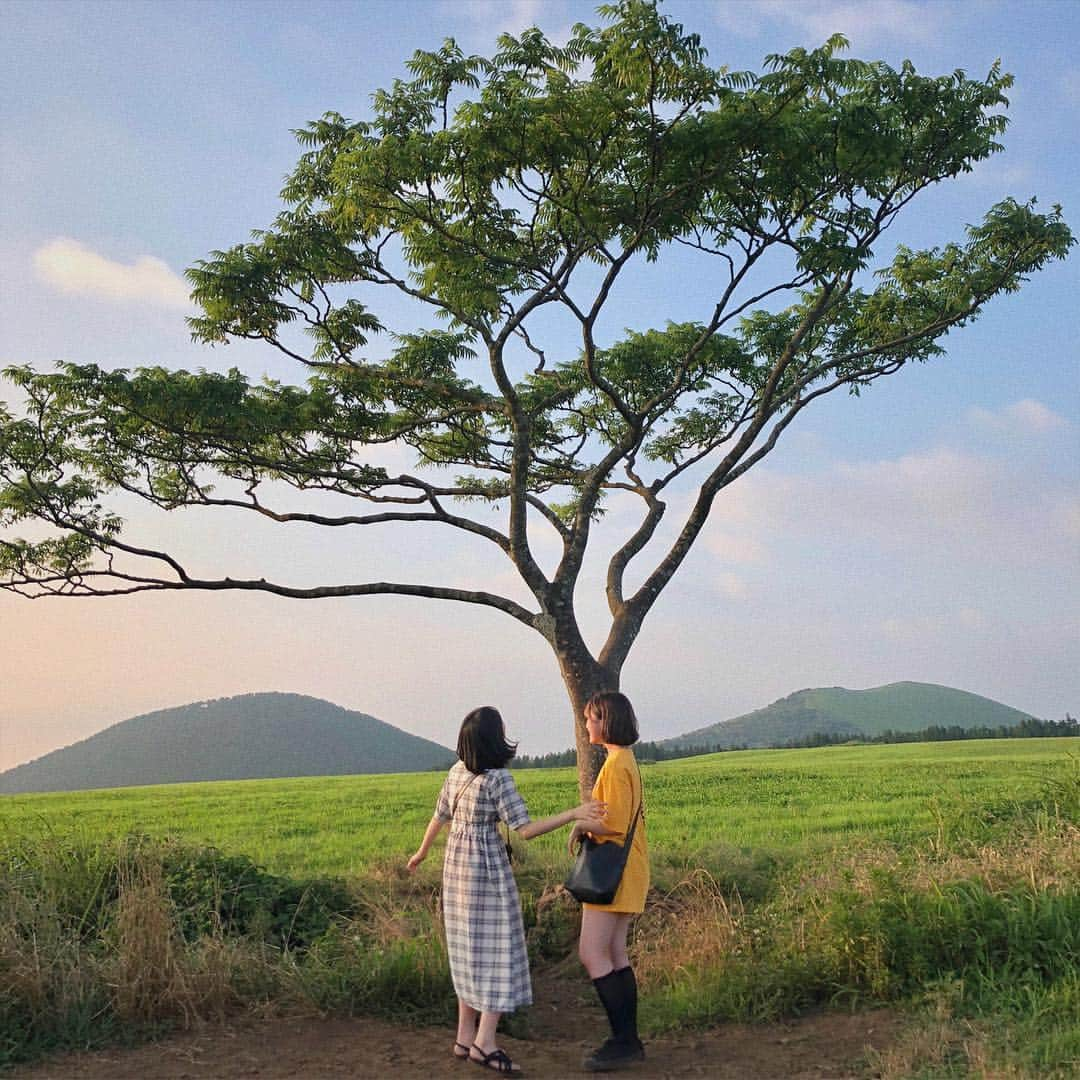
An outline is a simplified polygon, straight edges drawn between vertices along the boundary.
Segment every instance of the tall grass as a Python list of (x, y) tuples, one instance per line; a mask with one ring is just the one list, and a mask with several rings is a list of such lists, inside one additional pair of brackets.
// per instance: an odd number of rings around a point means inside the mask
[[(928, 799), (920, 827), (867, 826), (857, 811), (879, 814), (879, 791), (866, 788), (848, 811), (855, 826), (809, 843), (737, 844), (701, 828), (681, 844), (656, 840), (667, 806), (692, 806), (714, 826), (729, 806), (762, 790), (796, 792), (793, 775), (809, 786), (852, 785), (832, 768), (827, 749), (806, 780), (806, 757), (772, 759), (798, 765), (767, 779), (756, 764), (739, 776), (730, 755), (648, 773), (655, 889), (634, 933), (633, 952), (643, 990), (642, 1021), (652, 1034), (731, 1020), (768, 1020), (818, 1008), (889, 1004), (919, 1010), (933, 1040), (914, 1036), (882, 1055), (876, 1066), (883, 1076), (1068, 1076), (1080, 1058), (1080, 831), (1080, 759), (1064, 756), (1050, 768), (1008, 771), (1008, 783), (987, 789), (986, 761), (976, 752), (966, 769), (984, 785), (981, 800), (968, 789)], [(403, 873), (399, 856), (368, 860), (363, 873), (345, 877), (291, 875), (193, 840), (133, 835), (103, 838), (95, 828), (61, 830), (25, 819), (0, 841), (0, 1065), (29, 1060), (51, 1050), (116, 1043), (250, 1009), (384, 1014), (426, 1022), (449, 1022), (455, 1009), (438, 913), (439, 861), (431, 858), (414, 879)], [(518, 874), (534, 967), (567, 962), (574, 949), (578, 909), (559, 886), (566, 862), (554, 843), (519, 851)], [(710, 768), (720, 796), (710, 805), (706, 785)], [(532, 798), (535, 813), (547, 811), (543, 798)]]
[(922, 1027), (936, 1031), (934, 1039), (914, 1039), (891, 1059), (878, 1062), (882, 1076), (1072, 1076), (1080, 1074), (1080, 834), (1076, 812), (1080, 771), (1048, 778), (1041, 796), (1013, 806), (1012, 813), (950, 820), (948, 830), (914, 846), (873, 842), (839, 850), (829, 859), (800, 860), (778, 868), (771, 891), (760, 902), (746, 901), (735, 882), (723, 882), (703, 868), (674, 883), (637, 924), (636, 951), (647, 1023), (654, 1031), (705, 1025), (720, 1019), (763, 1020), (825, 1006), (856, 1006), (900, 1003), (923, 1011)]

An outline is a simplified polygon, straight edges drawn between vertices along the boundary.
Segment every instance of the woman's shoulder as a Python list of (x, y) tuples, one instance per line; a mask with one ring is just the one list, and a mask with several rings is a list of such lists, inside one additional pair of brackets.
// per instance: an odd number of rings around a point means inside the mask
[(456, 785), (461, 785), (470, 781), (474, 776), (463, 762), (459, 760), (448, 770), (446, 778), (449, 783)]
[(623, 771), (634, 772), (636, 765), (636, 760), (631, 747), (618, 747), (609, 751), (604, 766), (611, 771)]
[(627, 747), (620, 747), (613, 752), (609, 752), (601, 771), (605, 784), (633, 788), (637, 785), (638, 769), (633, 752)]

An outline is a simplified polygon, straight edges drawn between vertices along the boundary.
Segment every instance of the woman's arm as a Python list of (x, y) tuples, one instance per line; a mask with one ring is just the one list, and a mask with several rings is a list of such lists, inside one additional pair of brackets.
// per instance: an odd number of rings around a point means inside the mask
[(516, 829), (517, 835), (526, 840), (551, 832), (573, 821), (590, 831), (594, 828), (604, 829), (602, 817), (606, 805), (594, 800), (589, 800), (578, 806), (545, 818), (530, 821)]
[(571, 831), (568, 841), (568, 848), (572, 855), (577, 844), (586, 832), (595, 838), (614, 837), (622, 840), (628, 831), (635, 803), (635, 795), (633, 778), (624, 761), (616, 762), (608, 761), (597, 780), (595, 792), (604, 802), (605, 809), (600, 822), (578, 822)]
[(601, 837), (613, 835), (621, 835), (620, 830), (610, 828), (603, 817), (595, 820), (591, 819), (576, 821), (569, 835), (567, 847), (570, 854), (575, 854), (577, 845), (586, 834), (595, 837)]
[(434, 815), (429, 822), (420, 846), (407, 863), (407, 871), (413, 874), (420, 864), (426, 857), (433, 842), (438, 834), (449, 822)]
[(575, 836), (579, 836), (583, 833), (588, 833), (596, 837), (615, 835), (622, 835), (624, 830), (611, 827), (607, 815), (598, 818), (576, 822), (572, 831)]

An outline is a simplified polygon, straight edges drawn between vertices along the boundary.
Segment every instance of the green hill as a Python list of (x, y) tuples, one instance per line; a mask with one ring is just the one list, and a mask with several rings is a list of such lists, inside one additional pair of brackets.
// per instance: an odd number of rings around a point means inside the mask
[(127, 719), (87, 739), (0, 774), (0, 793), (63, 791), (199, 781), (419, 771), (451, 764), (454, 752), (434, 742), (407, 733), (363, 713), (350, 711), (317, 698), (283, 693), (261, 693), (195, 703)]
[(1029, 715), (990, 699), (948, 687), (914, 682), (901, 682), (866, 690), (850, 690), (838, 687), (801, 690), (753, 712), (662, 741), (662, 746), (757, 747), (779, 746), (820, 733), (848, 735), (852, 738), (880, 735), (886, 731), (906, 732), (921, 731), (932, 726), (971, 728), (1014, 727)]

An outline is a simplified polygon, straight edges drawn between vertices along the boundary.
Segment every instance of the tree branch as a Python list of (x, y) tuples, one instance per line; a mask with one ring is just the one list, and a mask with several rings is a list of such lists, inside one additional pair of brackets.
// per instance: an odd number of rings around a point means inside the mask
[[(423, 584), (379, 582), (299, 588), (271, 582), (264, 579), (248, 580), (231, 578), (170, 580), (108, 570), (86, 570), (77, 575), (77, 583), (70, 577), (63, 575), (18, 578), (13, 576), (0, 582), (0, 588), (34, 598), (50, 596), (96, 596), (119, 595), (144, 591), (177, 591), (181, 590), (262, 592), (295, 599), (321, 599), (388, 594), (448, 600), (491, 607), (510, 615), (530, 628), (541, 630), (541, 615), (530, 611), (514, 601), (496, 594)], [(105, 583), (111, 581), (131, 584), (110, 587)], [(62, 586), (68, 586), (68, 592), (59, 591)], [(27, 588), (38, 590), (32, 593), (25, 592)]]

